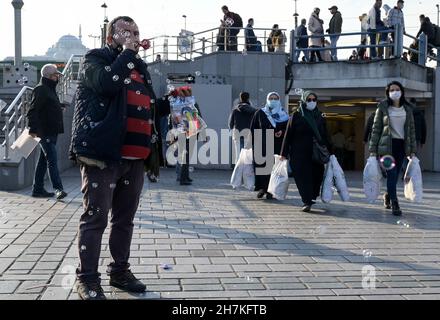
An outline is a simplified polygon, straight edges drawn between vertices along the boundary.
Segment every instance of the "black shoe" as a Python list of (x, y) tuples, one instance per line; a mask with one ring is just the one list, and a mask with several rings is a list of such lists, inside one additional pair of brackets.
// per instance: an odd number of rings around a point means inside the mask
[(180, 180), (180, 185), (183, 186), (188, 186), (193, 184), (188, 180)]
[(402, 212), (400, 208), (399, 204), (397, 200), (394, 200), (391, 202), (392, 206), (392, 214), (395, 216), (401, 216), (402, 214)]
[(158, 181), (157, 177), (155, 175), (151, 174), (147, 174), (147, 176), (150, 182), (153, 183), (157, 183)]
[(391, 209), (391, 201), (389, 196), (388, 193), (386, 193), (383, 195), (383, 199), (384, 207), (387, 209)]
[(273, 200), (274, 198), (272, 194), (270, 193), (266, 193), (266, 199), (269, 200)]
[(264, 190), (260, 190), (257, 195), (258, 200), (259, 199), (262, 199), (266, 193)]
[(189, 182), (193, 182), (193, 179), (192, 179), (188, 177), (187, 179)]
[(311, 210), (312, 206), (310, 205), (305, 205), (302, 207), (302, 211), (307, 213), (311, 212)]
[(130, 270), (128, 270), (123, 272), (112, 274), (110, 276), (110, 285), (112, 286), (128, 292), (139, 293), (143, 293), (146, 289), (146, 285), (144, 284), (135, 277)]
[(79, 297), (83, 300), (106, 300), (106, 297), (101, 286), (99, 281), (92, 282), (88, 282), (78, 281), (77, 286), (77, 290)]
[(56, 190), (55, 193), (57, 200), (61, 200), (65, 198), (67, 195), (67, 193), (65, 191), (61, 190)]
[(51, 193), (46, 191), (46, 190), (41, 191), (43, 192), (32, 192), (32, 197), (37, 198), (51, 198), (55, 196), (55, 193)]

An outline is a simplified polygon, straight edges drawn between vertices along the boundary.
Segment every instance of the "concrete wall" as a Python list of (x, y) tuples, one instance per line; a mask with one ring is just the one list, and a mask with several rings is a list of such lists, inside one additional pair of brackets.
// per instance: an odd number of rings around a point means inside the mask
[(437, 67), (435, 71), (435, 79), (434, 83), (435, 83), (434, 97), (433, 108), (433, 114), (432, 112), (434, 122), (433, 139), (433, 163), (434, 171), (440, 172), (440, 69)]

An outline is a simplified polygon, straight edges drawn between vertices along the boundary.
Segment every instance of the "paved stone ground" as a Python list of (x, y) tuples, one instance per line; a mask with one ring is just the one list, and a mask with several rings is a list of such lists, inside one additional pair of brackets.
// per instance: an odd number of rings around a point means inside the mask
[[(379, 205), (367, 205), (362, 195), (360, 173), (347, 174), (353, 200), (347, 204), (337, 201), (329, 205), (318, 204), (313, 214), (300, 213), (297, 208), (300, 204), (294, 183), (290, 188), (288, 200), (283, 202), (256, 200), (255, 194), (247, 191), (234, 191), (227, 185), (231, 172), (217, 171), (196, 171), (193, 175), (196, 181), (192, 187), (177, 187), (173, 170), (165, 170), (159, 184), (153, 185), (145, 184), (141, 205), (136, 218), (131, 257), (132, 269), (147, 285), (148, 292), (140, 296), (130, 295), (109, 287), (105, 267), (110, 260), (106, 233), (100, 262), (104, 288), (109, 298), (120, 299), (206, 299), (440, 299), (440, 174), (425, 174), (425, 202), (419, 205), (401, 201), (405, 214), (401, 219), (394, 217)], [(16, 193), (0, 192), (0, 299), (78, 299), (73, 284), (73, 273), (76, 265), (77, 223), (82, 212), (79, 171), (75, 168), (62, 175), (70, 196), (63, 202), (29, 198), (30, 188)], [(362, 287), (362, 268), (367, 265), (374, 265), (376, 272), (376, 289), (367, 290)], [(163, 270), (163, 264), (171, 265), (171, 270)]]

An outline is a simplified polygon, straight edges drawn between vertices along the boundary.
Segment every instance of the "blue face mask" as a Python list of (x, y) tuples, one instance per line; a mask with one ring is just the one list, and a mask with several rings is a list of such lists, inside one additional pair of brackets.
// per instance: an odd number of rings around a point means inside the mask
[(281, 102), (278, 100), (270, 100), (268, 106), (268, 107), (271, 111), (278, 108), (281, 108)]

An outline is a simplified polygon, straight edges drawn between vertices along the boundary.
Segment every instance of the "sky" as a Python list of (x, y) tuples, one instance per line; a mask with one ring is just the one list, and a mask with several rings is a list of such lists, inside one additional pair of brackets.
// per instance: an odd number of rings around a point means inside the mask
[[(48, 48), (55, 44), (60, 37), (67, 34), (78, 36), (80, 23), (82, 27), (83, 43), (89, 48), (94, 48), (94, 40), (88, 35), (100, 35), (100, 29), (104, 16), (104, 12), (101, 6), (105, 1), (108, 7), (107, 12), (109, 20), (118, 15), (128, 15), (135, 19), (141, 32), (141, 38), (150, 38), (162, 34), (177, 35), (184, 26), (182, 15), (187, 15), (187, 29), (196, 32), (218, 27), (219, 21), (222, 17), (221, 6), (228, 5), (231, 11), (239, 13), (245, 22), (252, 16), (255, 20), (255, 28), (271, 28), (273, 24), (278, 23), (280, 27), (291, 30), (294, 26), (294, 0), (276, 0), (268, 2), (257, 0), (242, 0), (238, 1), (222, 0), (162, 0), (156, 1), (146, 0), (24, 0), (22, 15), (23, 51), (23, 56), (44, 55)], [(297, 0), (299, 18), (308, 18), (314, 7), (321, 7), (321, 16), (327, 29), (331, 16), (327, 8), (336, 4), (344, 17), (343, 32), (357, 32), (361, 30), (358, 16), (369, 11), (375, 0)], [(14, 55), (14, 11), (10, 0), (0, 0), (0, 27), (1, 35), (0, 60)], [(436, 5), (440, 0), (406, 0), (404, 10), (407, 28), (407, 32), (415, 35), (419, 27), (418, 15), (422, 13), (430, 17), (434, 23), (437, 19), (437, 10)], [(383, 3), (393, 7), (397, 1), (384, 0)]]

